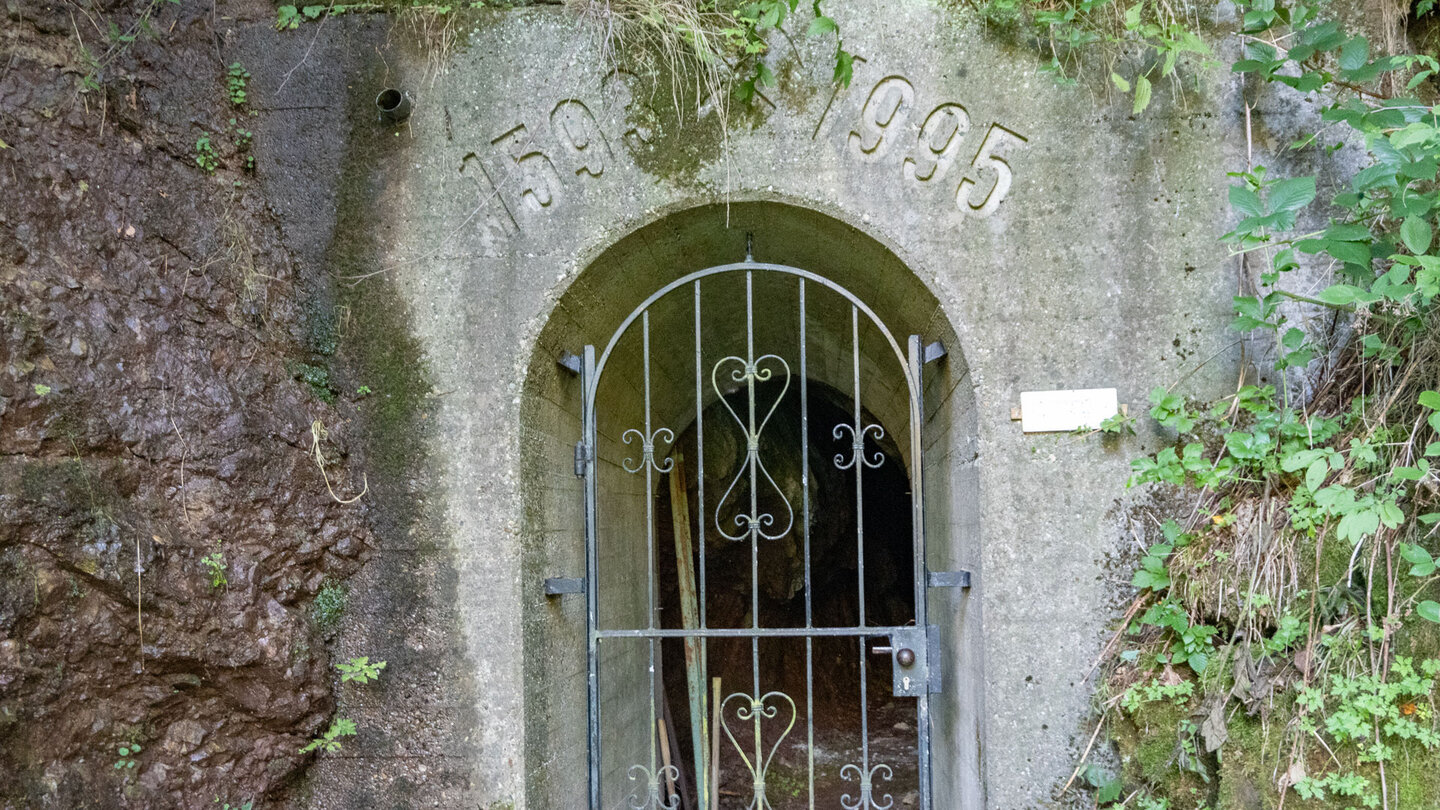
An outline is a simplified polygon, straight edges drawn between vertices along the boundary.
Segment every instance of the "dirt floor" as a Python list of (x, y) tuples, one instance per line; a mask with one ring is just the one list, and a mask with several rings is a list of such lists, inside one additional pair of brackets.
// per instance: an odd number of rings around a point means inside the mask
[(345, 583), (374, 551), (368, 499), (340, 504), (362, 490), (362, 473), (346, 454), (356, 435), (357, 391), (339, 389), (328, 374), (334, 338), (306, 309), (326, 280), (292, 260), (249, 165), (251, 110), (228, 81), (228, 30), (239, 18), (274, 19), (268, 2), (5, 2), (0, 18), (0, 741), (0, 807), (216, 807), (271, 795), (312, 758), (297, 751), (331, 720), (335, 674), (325, 644), (334, 619), (323, 607), (344, 603)]

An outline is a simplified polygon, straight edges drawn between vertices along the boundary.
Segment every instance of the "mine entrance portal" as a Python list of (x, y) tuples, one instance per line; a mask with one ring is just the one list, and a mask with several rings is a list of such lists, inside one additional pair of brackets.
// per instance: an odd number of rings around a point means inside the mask
[[(930, 809), (929, 693), (939, 687), (935, 632), (927, 632), (921, 439), (923, 349), (917, 336), (903, 348), (869, 307), (842, 287), (811, 271), (751, 261), (694, 272), (659, 289), (634, 310), (600, 353), (587, 345), (581, 364), (585, 397), (577, 469), (584, 477), (587, 564), (590, 806), (596, 808), (724, 810), (829, 806), (883, 810), (914, 792), (915, 806)], [(869, 410), (872, 399), (905, 429), (903, 443)]]

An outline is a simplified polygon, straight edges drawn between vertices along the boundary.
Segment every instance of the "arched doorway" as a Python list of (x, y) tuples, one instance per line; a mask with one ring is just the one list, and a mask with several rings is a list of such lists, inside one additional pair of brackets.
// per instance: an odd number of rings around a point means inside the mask
[[(978, 517), (953, 508), (974, 501), (972, 407), (962, 361), (933, 296), (890, 252), (842, 223), (793, 206), (754, 202), (731, 208), (732, 224), (754, 226), (757, 253), (816, 258), (815, 265), (862, 288), (898, 316), (899, 336), (865, 299), (830, 275), (795, 265), (750, 261), (695, 267), (725, 243), (744, 253), (744, 233), (705, 209), (680, 212), (635, 232), (600, 256), (562, 300), (546, 333), (569, 344), (533, 364), (526, 398), (550, 418), (528, 471), (568, 428), (582, 441), (568, 460), (583, 474), (580, 490), (540, 476), (526, 501), (537, 541), (535, 574), (584, 576), (584, 595), (553, 597), (526, 636), (527, 660), (548, 662), (584, 679), (527, 668), (527, 683), (550, 681), (554, 687), (527, 700), (527, 760), (570, 762), (532, 784), (531, 806), (690, 807), (928, 806), (933, 782), (936, 806), (959, 807), (979, 786), (978, 609), (941, 574), (959, 569)], [(540, 365), (560, 358), (578, 336), (587, 344), (580, 381)], [(560, 524), (578, 500), (584, 504), (583, 536)], [(562, 538), (592, 552), (584, 562), (554, 546)], [(948, 345), (949, 355), (926, 367), (925, 346)], [(576, 729), (576, 686), (584, 687), (584, 726)], [(553, 388), (535, 402), (537, 375)], [(614, 296), (633, 304), (617, 318)], [(586, 670), (573, 671), (577, 651)]]

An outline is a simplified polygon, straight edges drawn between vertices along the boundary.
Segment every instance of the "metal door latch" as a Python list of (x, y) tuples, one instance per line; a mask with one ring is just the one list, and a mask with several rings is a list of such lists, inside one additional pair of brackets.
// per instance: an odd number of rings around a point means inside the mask
[(926, 628), (916, 627), (895, 631), (890, 637), (890, 645), (871, 648), (871, 653), (877, 655), (890, 655), (892, 662), (893, 694), (898, 697), (919, 697), (929, 692), (930, 681), (928, 661), (928, 642)]

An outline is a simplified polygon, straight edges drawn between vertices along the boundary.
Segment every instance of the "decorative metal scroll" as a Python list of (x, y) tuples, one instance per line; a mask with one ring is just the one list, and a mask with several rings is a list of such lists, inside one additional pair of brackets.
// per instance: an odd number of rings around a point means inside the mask
[[(721, 535), (732, 541), (739, 541), (753, 535), (770, 540), (776, 540), (786, 535), (794, 525), (793, 509), (759, 457), (759, 437), (788, 391), (790, 383), (790, 369), (784, 358), (768, 353), (755, 360), (729, 355), (712, 366), (711, 381), (720, 401), (745, 433), (747, 449), (746, 463), (740, 467), (716, 507), (715, 524)], [(740, 511), (733, 522), (743, 530), (734, 534), (728, 533), (720, 517), (726, 504), (748, 471), (750, 495), (749, 512)], [(758, 511), (759, 482), (762, 477), (778, 495), (788, 514), (783, 529), (772, 532), (765, 530), (776, 523), (775, 515)], [(775, 400), (757, 425), (756, 383), (772, 380), (776, 369), (761, 367), (772, 360), (783, 374), (783, 384)], [(747, 388), (747, 418), (742, 418), (729, 403), (719, 381), (722, 368), (728, 364), (738, 365), (729, 374), (731, 381), (745, 384)]]
[(666, 427), (660, 427), (648, 436), (641, 430), (633, 428), (626, 430), (622, 436), (623, 442), (628, 445), (632, 444), (637, 437), (641, 442), (641, 459), (638, 463), (632, 458), (626, 458), (621, 464), (628, 473), (637, 474), (647, 466), (659, 473), (668, 473), (674, 466), (674, 458), (666, 458), (657, 464), (654, 455), (654, 449), (657, 438), (667, 443), (674, 443), (674, 432)]
[[(795, 725), (798, 714), (795, 702), (783, 692), (771, 691), (759, 697), (740, 692), (729, 695), (721, 704), (721, 717), (722, 729), (740, 756), (745, 767), (752, 776), (753, 796), (746, 810), (774, 810), (766, 794), (766, 777), (776, 752)], [(764, 743), (761, 721), (777, 718), (781, 705), (767, 705), (773, 698), (788, 704), (790, 711), (790, 718), (784, 729), (767, 749)], [(747, 753), (730, 727), (726, 714), (732, 702), (736, 701), (735, 718), (742, 722), (753, 722), (753, 756)]]
[(864, 440), (867, 435), (877, 442), (885, 436), (884, 427), (876, 422), (858, 429), (856, 425), (841, 423), (834, 427), (832, 434), (836, 440), (843, 440), (847, 430), (852, 438), (851, 450), (852, 454), (847, 462), (843, 452), (835, 454), (834, 463), (839, 470), (848, 469), (858, 463), (872, 469), (878, 468), (883, 463), (884, 455), (877, 449), (869, 459), (865, 454)]
[(859, 780), (859, 796), (854, 798), (848, 792), (841, 797), (841, 805), (848, 810), (889, 810), (893, 805), (893, 797), (886, 792), (878, 801), (875, 797), (875, 778), (877, 774), (886, 781), (892, 781), (893, 772), (889, 765), (877, 764), (867, 771), (857, 764), (847, 764), (841, 771), (842, 779), (848, 781)]
[[(661, 789), (662, 780), (678, 781), (680, 775), (678, 767), (673, 764), (661, 767), (654, 771), (642, 765), (632, 765), (628, 772), (629, 779), (638, 784), (628, 797), (631, 810), (675, 810), (679, 805), (679, 796), (675, 793), (669, 793), (667, 797)], [(641, 786), (646, 788), (646, 795), (642, 798), (638, 792)]]

